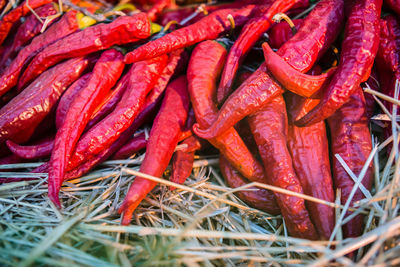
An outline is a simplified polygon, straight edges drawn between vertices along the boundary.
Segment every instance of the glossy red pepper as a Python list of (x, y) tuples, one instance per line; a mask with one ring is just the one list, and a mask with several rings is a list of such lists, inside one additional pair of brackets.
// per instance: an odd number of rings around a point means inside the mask
[(0, 78), (0, 96), (8, 91), (17, 84), (20, 74), (23, 70), (24, 65), (41, 50), (50, 44), (78, 30), (79, 29), (78, 22), (76, 18), (77, 14), (77, 11), (73, 10), (67, 12), (62, 18), (43, 33), (35, 37), (30, 44), (25, 47), (21, 50), (8, 68), (3, 73)]
[[(250, 206), (257, 209), (267, 212), (267, 213), (275, 215), (280, 213), (280, 209), (276, 202), (276, 199), (273, 193), (265, 189), (255, 187), (251, 187), (247, 189), (235, 193), (241, 200), (245, 202)], [(219, 160), (219, 164), (221, 172), (227, 183), (231, 188), (235, 188), (243, 186), (249, 183), (245, 178), (241, 176), (239, 172), (231, 165), (228, 160), (221, 155)]]
[(223, 33), (229, 30), (232, 26), (227, 16), (231, 14), (237, 27), (242, 24), (247, 20), (249, 15), (254, 7), (253, 4), (240, 9), (225, 9), (216, 11), (193, 24), (174, 31), (158, 39), (149, 42), (132, 51), (125, 55), (125, 62), (128, 64), (142, 60), (155, 57), (172, 51), (181, 48), (188, 47), (205, 40), (212, 40), (218, 38)]
[(0, 144), (8, 139), (18, 143), (22, 143), (28, 140), (31, 136), (35, 129), (51, 110), (54, 105), (56, 104), (62, 93), (69, 85), (79, 78), (89, 63), (90, 59), (80, 58), (74, 58), (56, 66), (48, 70), (39, 77), (28, 87), (0, 110)]
[(45, 157), (50, 156), (54, 143), (54, 136), (50, 136), (52, 137), (47, 137), (41, 140), (36, 144), (30, 145), (19, 145), (11, 140), (7, 140), (6, 143), (8, 147), (12, 152), (14, 154), (21, 158), (28, 159), (37, 159)]
[(18, 88), (22, 88), (29, 82), (45, 70), (50, 67), (63, 60), (73, 57), (77, 57), (89, 54), (101, 50), (106, 49), (114, 45), (119, 45), (136, 42), (140, 40), (148, 38), (152, 34), (150, 21), (145, 13), (139, 13), (132, 16), (123, 16), (119, 17), (109, 24), (102, 23), (87, 28), (82, 31), (72, 34), (50, 45), (38, 54), (32, 60), (18, 83)]
[[(287, 145), (287, 135), (288, 127), (285, 103), (282, 96), (278, 96), (261, 110), (249, 116), (248, 121), (255, 140), (257, 144), (260, 155), (263, 161), (269, 184), (303, 194), (302, 186), (293, 168), (293, 163)], [(285, 220), (285, 223), (289, 232), (292, 236), (315, 240), (318, 236), (315, 228), (311, 221), (309, 214), (306, 208), (304, 199), (279, 193), (275, 193), (276, 199)]]
[(227, 61), (224, 67), (219, 87), (217, 91), (217, 102), (221, 104), (230, 93), (237, 70), (247, 54), (256, 42), (268, 29), (273, 23), (272, 18), (276, 13), (285, 12), (293, 6), (293, 5), (300, 0), (276, 0), (261, 6), (259, 6), (257, 11), (259, 14), (247, 22), (242, 29), (240, 34), (231, 48), (228, 55)]
[(17, 7), (6, 14), (0, 21), (0, 45), (1, 45), (7, 36), (13, 25), (22, 17), (30, 13), (31, 9), (29, 9), (29, 7), (33, 9), (34, 9), (52, 2), (54, 0), (28, 0), (30, 1), (25, 1)]
[[(359, 175), (368, 157), (372, 150), (372, 143), (365, 108), (365, 102), (361, 88), (357, 87), (356, 92), (350, 96), (350, 99), (328, 119), (331, 136), (331, 144), (332, 166), (335, 189), (341, 189), (341, 203), (345, 204), (354, 185), (353, 181), (346, 171), (335, 156), (337, 154), (343, 159), (355, 175)], [(363, 215), (358, 215), (343, 226), (343, 234), (345, 238), (350, 237), (357, 237), (361, 235), (363, 230)], [(370, 191), (373, 181), (373, 169), (370, 165), (361, 183)], [(364, 196), (360, 190), (357, 190), (351, 202), (351, 204), (364, 198)], [(351, 214), (350, 211), (347, 215)]]
[[(150, 134), (145, 157), (140, 168), (140, 172), (154, 176), (160, 177), (167, 167), (175, 148), (178, 143), (179, 136), (182, 130), (185, 126), (187, 115), (189, 108), (189, 97), (187, 91), (187, 84), (185, 76), (181, 76), (169, 84), (159, 112), (154, 121)], [(130, 187), (127, 195), (118, 211), (123, 214), (122, 224), (126, 225), (130, 223), (133, 212), (140, 203), (146, 196), (158, 183), (137, 176)]]
[(48, 196), (57, 207), (61, 207), (58, 195), (63, 180), (67, 165), (75, 146), (92, 115), (97, 106), (107, 94), (109, 90), (113, 87), (121, 75), (124, 68), (123, 57), (122, 53), (114, 49), (103, 52), (96, 64), (89, 79), (84, 87), (79, 91), (69, 107), (62, 125), (58, 130), (55, 137), (54, 146), (51, 157), (48, 178)]
[(302, 126), (309, 125), (325, 119), (332, 115), (335, 111), (347, 101), (351, 95), (358, 87), (360, 83), (368, 79), (379, 45), (379, 30), (380, 28), (379, 21), (381, 10), (382, 0), (358, 0), (353, 3), (346, 25), (338, 67), (331, 81), (324, 90), (324, 94), (320, 103), (306, 115), (297, 121), (295, 125)]
[[(305, 20), (302, 26), (297, 33), (278, 50), (278, 54), (295, 69), (302, 72), (306, 72), (311, 68), (318, 58), (322, 56), (339, 34), (344, 16), (343, 7), (343, 0), (323, 0), (318, 3), (313, 10)], [(272, 98), (280, 94), (284, 91), (279, 85), (267, 72), (265, 64), (262, 64), (240, 87), (233, 92), (221, 108), (216, 119), (208, 129), (200, 129), (196, 123), (193, 129), (196, 135), (206, 139), (215, 137), (221, 134), (248, 115), (253, 113), (265, 106)]]
[[(222, 70), (223, 64), (225, 60), (227, 52), (223, 46), (214, 41), (204, 41), (195, 47), (190, 60), (187, 71), (188, 87), (192, 105), (195, 112), (197, 123), (203, 127), (208, 127), (215, 119), (217, 115), (217, 106), (214, 100), (216, 92), (216, 82)], [(248, 149), (234, 128), (233, 127), (228, 129), (224, 134), (208, 140), (213, 146), (217, 148), (242, 175), (252, 181), (266, 182), (264, 175), (264, 171), (263, 166), (259, 163)]]
[[(291, 38), (293, 37), (293, 32), (288, 23), (282, 22), (283, 23), (278, 23), (270, 27), (272, 28), (268, 31), (268, 42), (272, 48), (277, 49), (278, 49), (287, 41)], [(292, 21), (297, 31), (300, 28), (303, 23), (304, 19), (294, 19)]]

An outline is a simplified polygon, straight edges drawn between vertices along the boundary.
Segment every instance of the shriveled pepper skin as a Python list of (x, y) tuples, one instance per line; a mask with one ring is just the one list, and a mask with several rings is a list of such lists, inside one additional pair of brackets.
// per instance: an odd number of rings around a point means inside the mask
[[(266, 212), (275, 215), (280, 213), (279, 205), (278, 207), (276, 199), (273, 193), (265, 189), (254, 187), (252, 187), (245, 190), (234, 193), (242, 200), (252, 207)], [(239, 172), (230, 164), (228, 160), (221, 155), (219, 160), (219, 164), (221, 172), (227, 183), (231, 188), (235, 188), (243, 186), (249, 183), (245, 178), (241, 176)], [(249, 191), (253, 189), (255, 191)]]
[[(331, 136), (331, 153), (333, 174), (335, 189), (341, 189), (341, 203), (345, 204), (354, 185), (353, 181), (342, 166), (335, 156), (337, 154), (343, 159), (355, 175), (359, 175), (372, 149), (372, 143), (365, 108), (365, 101), (361, 87), (357, 87), (355, 92), (346, 103), (331, 116), (328, 120)], [(363, 215), (358, 215), (343, 226), (343, 234), (345, 238), (350, 237), (357, 237), (362, 234), (363, 226)], [(373, 181), (373, 170), (371, 165), (365, 175), (362, 182), (366, 189), (370, 191)], [(353, 198), (351, 204), (364, 198), (364, 196), (360, 190), (357, 190)], [(347, 213), (347, 216), (352, 213)]]
[(33, 9), (34, 9), (52, 2), (54, 0), (28, 0), (30, 1), (25, 1), (17, 7), (9, 12), (1, 19), (0, 24), (0, 45), (2, 44), (15, 22), (16, 22), (22, 17), (30, 13), (30, 9), (28, 8), (28, 4)]
[(276, 13), (285, 12), (293, 6), (297, 2), (301, 2), (298, 0), (277, 0), (261, 6), (258, 9), (259, 14), (247, 22), (242, 29), (240, 34), (231, 48), (228, 55), (226, 63), (224, 67), (217, 93), (217, 99), (218, 103), (222, 103), (225, 98), (230, 94), (235, 75), (240, 65), (251, 48), (261, 36), (262, 34), (266, 32), (273, 23), (272, 18)]
[[(179, 184), (183, 184), (190, 175), (192, 171), (195, 155), (195, 151), (187, 152), (181, 151), (179, 150), (175, 152), (174, 153), (172, 160), (172, 170), (170, 178), (171, 181)], [(170, 190), (175, 190), (175, 187), (170, 187)], [(182, 144), (185, 144), (185, 141), (183, 141)]]
[(64, 90), (80, 76), (90, 61), (84, 58), (74, 58), (56, 66), (48, 70), (39, 77), (28, 87), (0, 110), (0, 143), (7, 139), (11, 140), (17, 143), (22, 143), (28, 140), (37, 126), (45, 117), (56, 103)]
[[(160, 109), (154, 121), (150, 134), (148, 144), (146, 150), (146, 155), (141, 165), (140, 172), (154, 176), (161, 177), (167, 167), (175, 148), (178, 143), (180, 133), (185, 126), (190, 101), (187, 91), (187, 84), (185, 76), (181, 76), (170, 83), (168, 87)], [(137, 176), (130, 187), (127, 195), (118, 211), (123, 214), (122, 224), (126, 225), (130, 223), (133, 212), (140, 203), (146, 196), (158, 183)]]
[[(322, 56), (339, 34), (344, 17), (343, 6), (343, 0), (324, 0), (319, 2), (313, 10), (305, 20), (302, 26), (296, 34), (279, 49), (277, 53), (288, 63), (295, 69), (302, 72), (306, 72), (311, 68), (318, 58)], [(233, 92), (225, 102), (218, 113), (218, 117), (208, 129), (200, 129), (195, 123), (194, 130), (195, 134), (206, 139), (215, 137), (221, 134), (248, 115), (260, 109), (268, 103), (274, 97), (283, 93), (283, 90), (267, 71), (265, 64), (262, 64), (240, 87)]]
[(41, 50), (50, 44), (78, 30), (79, 28), (78, 23), (76, 17), (78, 11), (72, 10), (66, 13), (62, 18), (43, 33), (35, 37), (30, 44), (25, 47), (19, 52), (17, 56), (13, 61), (11, 65), (4, 71), (0, 78), (0, 96), (11, 89), (11, 88), (17, 84), (20, 74), (23, 70), (24, 65)]
[[(325, 124), (323, 121), (307, 127), (297, 127), (293, 125), (289, 125), (288, 132), (288, 147), (293, 160), (293, 166), (301, 184), (305, 194), (334, 203), (335, 194), (334, 196), (329, 156), (329, 147)], [(318, 204), (314, 202), (306, 201), (306, 205), (310, 214), (310, 216), (321, 239), (328, 240), (333, 230), (335, 222), (335, 216), (333, 208), (322, 204)], [(292, 115), (299, 117), (305, 114), (320, 101), (317, 99), (306, 99), (294, 94), (288, 93), (286, 95), (288, 111), (293, 110), (295, 106), (302, 106), (300, 113)], [(292, 121), (297, 118), (291, 118)]]
[(223, 33), (227, 31), (232, 27), (229, 20), (227, 18), (228, 15), (233, 15), (236, 27), (244, 23), (254, 7), (251, 5), (240, 9), (225, 9), (214, 12), (193, 24), (174, 31), (160, 38), (147, 43), (132, 51), (125, 55), (125, 61), (127, 64), (154, 57), (167, 53), (180, 48), (188, 47), (204, 40), (212, 40), (218, 38)]
[(92, 74), (84, 87), (79, 91), (69, 107), (62, 125), (58, 130), (56, 134), (53, 151), (51, 156), (48, 177), (48, 196), (57, 207), (61, 207), (58, 195), (65, 174), (66, 168), (74, 148), (92, 115), (94, 110), (115, 84), (121, 75), (124, 68), (123, 57), (122, 53), (114, 49), (103, 52), (93, 69)]
[[(254, 137), (257, 144), (260, 155), (263, 161), (269, 184), (299, 193), (303, 193), (302, 187), (293, 167), (292, 159), (287, 146), (287, 136), (288, 126), (285, 103), (282, 96), (278, 96), (261, 110), (254, 114), (250, 115), (247, 119)], [(275, 193), (276, 198), (289, 232), (292, 236), (315, 240), (319, 238), (314, 226), (311, 221), (309, 213), (306, 208), (304, 199), (279, 193)]]
[(94, 52), (108, 48), (114, 45), (120, 45), (135, 42), (142, 39), (148, 38), (151, 34), (151, 26), (150, 21), (145, 13), (139, 13), (132, 16), (122, 16), (116, 19), (112, 22), (108, 24), (101, 23), (87, 28), (82, 31), (72, 34), (50, 45), (33, 58), (18, 84), (19, 89), (23, 87), (35, 77), (51, 66), (67, 58), (83, 56)]
[(351, 95), (358, 87), (360, 83), (368, 79), (379, 45), (379, 38), (380, 26), (379, 22), (382, 4), (382, 0), (356, 0), (352, 6), (349, 17), (346, 23), (344, 38), (340, 55), (340, 61), (337, 69), (331, 81), (324, 90), (324, 94), (320, 103), (306, 115), (295, 123), (300, 126), (309, 125), (325, 119), (330, 116), (348, 100)]
[(50, 156), (54, 143), (54, 136), (50, 136), (52, 137), (47, 137), (42, 140), (38, 143), (33, 145), (27, 145), (25, 146), (19, 145), (14, 142), (8, 139), (6, 143), (8, 147), (12, 152), (14, 154), (21, 158), (28, 159), (37, 159), (45, 157)]
[[(197, 122), (203, 127), (208, 127), (216, 118), (218, 110), (215, 102), (216, 88), (216, 82), (221, 72), (227, 53), (225, 47), (214, 41), (204, 41), (195, 47), (189, 63), (187, 72), (189, 93)], [(237, 170), (241, 172), (243, 176), (253, 181), (265, 182), (264, 171), (263, 167), (254, 157), (248, 149), (239, 135), (233, 127), (226, 131), (224, 134), (208, 140), (212, 145), (218, 149)]]

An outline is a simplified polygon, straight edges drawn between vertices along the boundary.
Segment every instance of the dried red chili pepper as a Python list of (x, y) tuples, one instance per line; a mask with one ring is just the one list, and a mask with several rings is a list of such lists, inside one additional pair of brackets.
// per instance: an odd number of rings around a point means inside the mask
[(11, 88), (17, 84), (19, 76), (22, 71), (25, 64), (40, 51), (47, 46), (52, 43), (78, 30), (79, 28), (78, 22), (76, 18), (78, 11), (72, 10), (66, 13), (62, 18), (43, 33), (37, 36), (33, 39), (31, 43), (22, 49), (9, 67), (3, 73), (0, 78), (0, 96), (11, 89)]
[[(268, 42), (272, 48), (278, 49), (287, 41), (291, 38), (293, 37), (293, 32), (288, 23), (278, 23), (274, 25), (273, 25), (268, 32)], [(296, 30), (300, 28), (303, 23), (304, 19), (296, 19), (292, 21), (295, 26)]]
[(176, 5), (172, 3), (174, 2), (171, 0), (158, 0), (151, 8), (150, 10), (146, 12), (148, 16), (151, 21), (156, 21), (158, 17), (162, 12), (165, 8), (169, 7), (176, 8)]
[[(183, 184), (190, 175), (192, 173), (193, 165), (195, 157), (195, 151), (188, 152), (184, 152), (179, 150), (174, 152), (174, 154), (172, 158), (172, 169), (170, 179), (170, 181), (175, 183), (182, 184)], [(170, 190), (175, 190), (176, 188), (172, 186), (171, 185)], [(183, 141), (182, 144), (185, 144), (185, 141)]]
[(115, 159), (123, 159), (131, 156), (132, 155), (145, 148), (147, 144), (147, 140), (146, 135), (143, 131), (143, 133), (139, 134), (138, 135), (133, 137), (128, 143), (128, 144), (120, 149), (114, 154), (112, 158)]
[[(223, 46), (214, 41), (204, 41), (195, 47), (190, 60), (187, 71), (188, 87), (192, 105), (196, 116), (196, 121), (203, 127), (208, 127), (216, 118), (218, 109), (214, 101), (216, 92), (216, 82), (222, 70), (223, 64), (225, 60), (227, 52)], [(264, 171), (263, 167), (254, 157), (248, 149), (234, 128), (233, 127), (228, 129), (224, 134), (208, 140), (213, 146), (217, 148), (242, 175), (253, 181), (265, 182)]]
[(45, 157), (50, 156), (51, 152), (53, 148), (54, 140), (54, 136), (50, 136), (52, 137), (47, 137), (41, 140), (37, 143), (32, 145), (19, 145), (11, 140), (7, 140), (6, 143), (8, 147), (12, 152), (14, 154), (21, 158), (28, 159), (37, 159)]
[[(235, 193), (239, 198), (250, 206), (255, 208), (266, 212), (273, 215), (279, 214), (280, 212), (279, 206), (277, 205), (275, 196), (269, 191), (265, 189), (255, 187), (251, 187), (245, 190), (236, 192)], [(241, 176), (239, 172), (231, 165), (228, 160), (221, 155), (219, 160), (219, 164), (221, 172), (227, 183), (231, 188), (237, 188), (245, 185), (249, 183), (245, 178)]]
[[(329, 147), (325, 124), (323, 121), (307, 127), (297, 127), (293, 125), (289, 125), (288, 132), (288, 147), (292, 157), (294, 169), (298, 177), (305, 194), (330, 202), (334, 202), (335, 197), (333, 189), (329, 157)], [(329, 239), (333, 230), (335, 222), (335, 216), (333, 208), (322, 204), (318, 204), (314, 202), (306, 201), (306, 205), (310, 214), (310, 216), (320, 237), (325, 240)], [(286, 98), (289, 115), (291, 110), (298, 110), (300, 105), (300, 112), (292, 115), (291, 121), (305, 114), (321, 100), (315, 99), (306, 99), (291, 93), (287, 93)]]
[[(247, 119), (254, 137), (257, 144), (260, 155), (263, 161), (269, 184), (303, 194), (303, 190), (294, 170), (291, 156), (287, 147), (287, 135), (288, 127), (285, 103), (282, 96), (277, 96), (261, 110), (251, 115)], [(314, 240), (318, 238), (316, 230), (310, 219), (309, 214), (306, 208), (304, 199), (279, 193), (275, 193), (276, 198), (289, 232), (293, 236)]]
[[(344, 16), (343, 7), (343, 0), (323, 0), (318, 3), (313, 10), (305, 20), (302, 26), (297, 33), (278, 50), (278, 54), (295, 69), (302, 72), (307, 72), (321, 55), (322, 56), (339, 34)], [(270, 101), (274, 97), (280, 94), (284, 91), (278, 84), (267, 72), (265, 64), (262, 64), (239, 88), (234, 91), (221, 108), (216, 119), (208, 129), (200, 129), (196, 123), (193, 128), (196, 135), (207, 139), (215, 137), (221, 134), (248, 115), (260, 109)]]
[(353, 5), (348, 19), (346, 25), (338, 67), (331, 81), (324, 90), (324, 95), (320, 103), (306, 115), (297, 121), (295, 125), (302, 126), (309, 125), (325, 119), (332, 115), (335, 111), (347, 101), (351, 95), (357, 88), (361, 82), (368, 79), (379, 45), (379, 30), (380, 28), (379, 21), (381, 10), (382, 0), (356, 0)]
[(217, 99), (218, 103), (222, 103), (225, 98), (230, 94), (235, 75), (240, 65), (251, 48), (261, 36), (262, 34), (266, 32), (273, 23), (272, 18), (276, 13), (284, 12), (291, 8), (298, 0), (278, 0), (259, 7), (257, 11), (258, 15), (247, 22), (244, 26), (239, 36), (235, 41), (229, 52), (227, 60), (221, 78), (220, 84), (217, 91)]
[(398, 0), (386, 0), (384, 1), (387, 6), (398, 14), (400, 15), (400, 1)]
[[(374, 64), (373, 70), (372, 68), (371, 74), (366, 83), (371, 89), (377, 91), (381, 91), (381, 87), (379, 83), (379, 79), (377, 71), (375, 66)], [(369, 119), (371, 119), (374, 113), (376, 102), (372, 94), (366, 93), (364, 91), (364, 97), (366, 101), (366, 114)]]
[(29, 7), (33, 9), (34, 9), (52, 2), (52, 0), (28, 0), (30, 1), (25, 1), (17, 7), (9, 12), (1, 19), (0, 24), (0, 45), (1, 45), (7, 36), (10, 30), (14, 24), (16, 22), (22, 17), (30, 13), (31, 9), (29, 9)]
[[(333, 174), (335, 189), (341, 189), (341, 202), (345, 204), (354, 185), (353, 181), (346, 171), (334, 155), (338, 154), (343, 159), (354, 174), (359, 175), (368, 157), (372, 150), (372, 142), (365, 110), (365, 99), (364, 99), (362, 90), (359, 86), (349, 100), (328, 119), (331, 136), (331, 146)], [(358, 214), (354, 219), (343, 225), (343, 234), (345, 238), (350, 237), (357, 237), (362, 234), (363, 216)], [(362, 181), (362, 183), (368, 191), (371, 189), (373, 178), (373, 171), (370, 165)], [(364, 198), (361, 191), (357, 190), (353, 198), (351, 204)], [(352, 214), (349, 211), (347, 215)]]
[(96, 64), (89, 79), (84, 87), (77, 93), (68, 110), (65, 117), (64, 122), (56, 134), (53, 151), (51, 156), (48, 180), (48, 196), (57, 207), (61, 207), (58, 195), (64, 176), (66, 168), (74, 148), (87, 124), (94, 110), (115, 84), (121, 75), (124, 68), (123, 57), (122, 53), (114, 49), (103, 52)]
[(88, 64), (90, 60), (85, 58), (74, 58), (50, 69), (37, 78), (31, 85), (13, 99), (0, 110), (0, 143), (4, 142), (7, 138), (17, 143), (22, 143), (26, 141), (30, 138), (36, 127), (45, 117), (56, 103), (64, 90), (80, 76)]
[[(150, 134), (146, 151), (146, 155), (141, 165), (140, 172), (158, 177), (162, 175), (166, 168), (173, 154), (175, 148), (178, 143), (179, 136), (184, 126), (189, 108), (189, 97), (187, 91), (187, 84), (185, 76), (181, 76), (169, 84), (160, 109), (154, 121)], [(140, 203), (146, 196), (158, 183), (137, 176), (131, 185), (127, 195), (118, 211), (123, 214), (122, 224), (126, 225), (130, 223), (133, 212)]]
[(125, 61), (127, 64), (154, 57), (170, 52), (177, 49), (190, 46), (202, 41), (216, 39), (223, 33), (231, 29), (232, 25), (227, 16), (231, 15), (235, 21), (235, 25), (239, 26), (244, 23), (254, 7), (253, 4), (240, 9), (225, 9), (214, 12), (193, 24), (174, 31), (158, 39), (149, 42), (132, 51), (125, 55)]
[(83, 56), (101, 50), (106, 49), (114, 45), (120, 45), (135, 42), (149, 37), (152, 33), (152, 29), (150, 21), (145, 13), (139, 13), (132, 16), (123, 16), (119, 17), (112, 22), (108, 24), (101, 23), (87, 28), (82, 31), (72, 34), (48, 46), (34, 57), (18, 83), (18, 88), (21, 88), (42, 72), (51, 66), (67, 58)]

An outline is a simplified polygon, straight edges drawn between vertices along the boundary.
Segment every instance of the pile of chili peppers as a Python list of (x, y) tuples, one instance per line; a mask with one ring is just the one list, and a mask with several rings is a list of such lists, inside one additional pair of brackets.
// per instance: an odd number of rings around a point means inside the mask
[[(339, 158), (343, 159), (354, 174), (360, 174), (372, 149), (369, 123), (372, 115), (378, 112), (374, 99), (361, 89), (367, 87), (394, 97), (396, 83), (400, 78), (400, 2), (393, 0), (319, 0), (250, 0), (193, 7), (178, 6), (171, 0), (134, 1), (130, 4), (100, 1), (74, 0), (67, 6), (51, 0), (26, 0), (7, 11), (0, 21), (0, 164), (5, 164), (44, 160), (48, 161), (31, 172), (48, 174), (48, 197), (60, 209), (62, 205), (59, 195), (63, 182), (83, 175), (105, 160), (127, 158), (143, 150), (147, 151), (139, 172), (159, 177), (172, 165), (170, 180), (182, 184), (190, 175), (197, 155), (220, 154), (220, 170), (229, 186), (238, 187), (253, 182), (264, 183), (334, 203), (336, 192), (340, 191), (342, 205), (351, 197), (351, 204), (364, 198), (362, 192), (350, 193), (355, 183), (340, 163)], [(238, 191), (237, 196), (249, 205), (271, 214), (281, 214), (290, 235), (311, 240), (330, 240), (335, 224), (335, 214), (332, 207), (295, 196), (261, 189)], [(142, 177), (136, 177), (118, 211), (123, 215), (122, 224), (129, 224), (133, 213), (147, 195), (157, 184)], [(354, 217), (343, 225), (343, 237), (356, 237), (362, 233), (364, 217), (350, 212), (346, 215)], [(372, 165), (368, 166), (361, 184), (371, 190), (373, 179)], [(2, 178), (0, 182), (11, 182), (27, 178)], [(386, 108), (392, 111), (392, 105), (385, 101)], [(386, 136), (391, 134), (388, 126)]]

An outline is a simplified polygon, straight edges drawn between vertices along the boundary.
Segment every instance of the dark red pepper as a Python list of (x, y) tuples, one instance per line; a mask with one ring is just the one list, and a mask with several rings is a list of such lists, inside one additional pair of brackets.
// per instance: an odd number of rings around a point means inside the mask
[(12, 152), (14, 154), (21, 158), (28, 159), (37, 159), (45, 157), (50, 156), (54, 143), (54, 136), (44, 138), (37, 143), (32, 145), (19, 145), (14, 142), (8, 139), (6, 143), (8, 147)]

